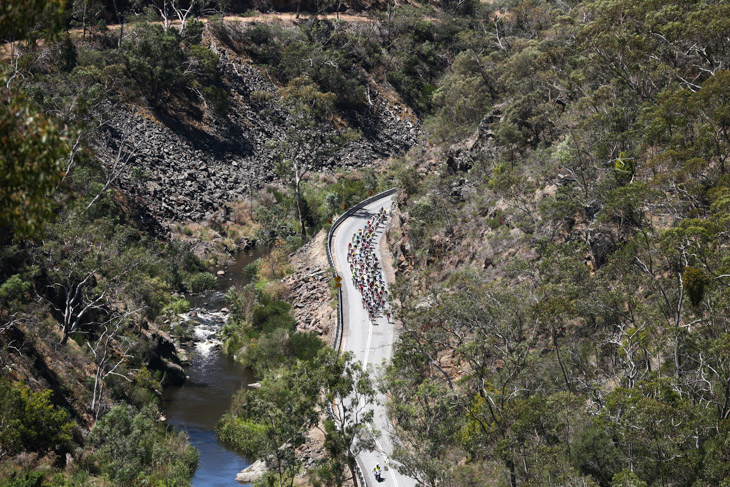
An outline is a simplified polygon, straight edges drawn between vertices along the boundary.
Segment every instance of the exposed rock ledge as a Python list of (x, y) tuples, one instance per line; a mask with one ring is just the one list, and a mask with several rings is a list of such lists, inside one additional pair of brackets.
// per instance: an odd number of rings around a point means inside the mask
[(293, 313), (299, 331), (313, 331), (327, 341), (336, 324), (336, 313), (330, 304), (330, 296), (329, 283), (332, 279), (329, 269), (325, 248), (326, 230), (321, 230), (316, 236), (291, 256), (290, 261), (297, 272), (282, 280), (289, 290), (289, 301), (293, 307)]
[(267, 470), (264, 461), (258, 460), (252, 464), (245, 469), (240, 472), (236, 477), (236, 481), (243, 484), (254, 483), (265, 474)]

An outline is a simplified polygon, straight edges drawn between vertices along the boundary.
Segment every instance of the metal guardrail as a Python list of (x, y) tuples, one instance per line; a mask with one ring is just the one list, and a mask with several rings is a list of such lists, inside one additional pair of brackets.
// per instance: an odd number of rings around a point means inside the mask
[[(332, 238), (337, 228), (349, 217), (364, 207), (377, 200), (394, 194), (398, 188), (392, 188), (368, 198), (350, 208), (333, 221), (332, 225), (327, 235), (326, 250), (328, 261), (333, 270), (333, 277), (337, 277), (337, 272), (334, 263), (332, 252)], [(338, 287), (337, 298), (337, 322), (335, 334), (332, 344), (333, 347), (339, 354), (342, 342), (344, 322), (342, 294), (342, 289)], [(362, 486), (368, 486), (366, 478), (358, 460), (356, 460), (357, 473)], [(332, 417), (334, 413), (329, 404), (328, 412)]]

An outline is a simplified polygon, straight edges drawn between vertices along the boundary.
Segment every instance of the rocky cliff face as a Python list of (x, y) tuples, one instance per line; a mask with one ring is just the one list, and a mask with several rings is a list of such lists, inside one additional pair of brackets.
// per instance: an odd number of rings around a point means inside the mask
[(322, 229), (313, 239), (291, 256), (290, 262), (297, 271), (283, 280), (289, 291), (289, 300), (293, 308), (293, 314), (296, 320), (298, 331), (314, 331), (324, 340), (329, 342), (336, 325), (336, 310), (332, 307), (329, 287), (332, 277), (326, 255), (325, 247), (326, 231)]
[[(292, 116), (279, 102), (278, 87), (260, 70), (249, 61), (218, 45), (212, 38), (210, 47), (219, 53), (224, 84), (229, 94), (229, 110), (227, 115), (215, 118), (204, 110), (190, 109), (199, 120), (183, 122), (157, 114), (152, 115), (137, 107), (128, 106), (121, 110), (106, 132), (104, 140), (107, 164), (112, 160), (123, 142), (131, 154), (129, 166), (119, 178), (119, 185), (138, 207), (146, 208), (152, 217), (164, 226), (174, 221), (201, 221), (224, 215), (226, 203), (244, 199), (250, 192), (275, 179), (273, 168), (275, 149), (270, 142), (285, 138), (286, 128), (292, 124)], [(413, 145), (420, 131), (418, 121), (400, 105), (389, 100), (376, 85), (370, 87), (369, 105), (359, 116), (362, 137), (338, 150), (326, 164), (326, 170), (370, 165), (375, 161), (403, 152)]]

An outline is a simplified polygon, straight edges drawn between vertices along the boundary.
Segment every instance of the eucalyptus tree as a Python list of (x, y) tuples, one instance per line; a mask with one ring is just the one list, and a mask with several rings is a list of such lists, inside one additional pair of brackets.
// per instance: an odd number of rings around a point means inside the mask
[(306, 214), (302, 184), (310, 173), (323, 168), (328, 164), (335, 151), (340, 147), (359, 138), (359, 133), (348, 129), (336, 130), (332, 122), (336, 97), (333, 93), (322, 93), (313, 82), (306, 77), (294, 78), (282, 91), (283, 98), (290, 108), (293, 116), (293, 122), (286, 129), (280, 138), (273, 142), (278, 154), (275, 169), (280, 178), (291, 188), (294, 194), (301, 236), (306, 239)]

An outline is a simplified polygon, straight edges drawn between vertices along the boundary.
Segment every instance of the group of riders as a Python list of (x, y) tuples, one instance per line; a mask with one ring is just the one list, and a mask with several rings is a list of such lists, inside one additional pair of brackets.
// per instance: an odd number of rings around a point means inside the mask
[[(361, 294), (364, 307), (367, 311), (371, 320), (379, 316), (381, 312), (385, 310), (388, 291), (385, 287), (381, 268), (375, 253), (375, 246), (376, 234), (381, 226), (385, 224), (388, 214), (384, 207), (376, 213), (372, 220), (368, 220), (365, 226), (353, 234), (352, 240), (348, 245), (348, 251), (347, 258), (355, 285)], [(374, 469), (374, 475), (378, 483), (382, 481), (381, 465), (377, 464)], [(390, 311), (385, 311), (386, 318), (390, 321)]]
[[(352, 240), (348, 245), (347, 260), (349, 264), (355, 286), (361, 294), (364, 308), (368, 311), (371, 321), (378, 316), (385, 310), (388, 291), (385, 286), (382, 273), (375, 252), (375, 236), (381, 225), (385, 223), (388, 213), (383, 207), (372, 220), (368, 220), (365, 226), (353, 234)], [(390, 311), (385, 311), (388, 321), (390, 321)]]

